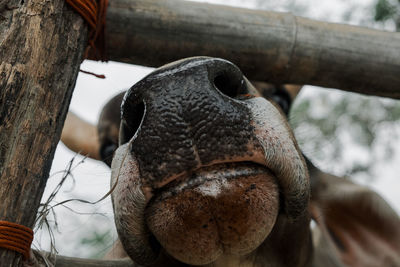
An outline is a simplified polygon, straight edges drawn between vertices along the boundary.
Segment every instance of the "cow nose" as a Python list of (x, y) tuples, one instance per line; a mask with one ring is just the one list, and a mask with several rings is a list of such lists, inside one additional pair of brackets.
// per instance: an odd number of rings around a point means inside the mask
[(242, 100), (255, 92), (236, 65), (221, 59), (200, 57), (179, 61), (165, 66), (155, 71), (136, 84), (126, 93), (122, 107), (122, 118), (120, 136), (120, 144), (131, 142), (131, 151), (138, 160), (143, 183), (154, 188), (160, 187), (178, 175), (218, 161), (223, 162), (247, 153), (246, 147), (251, 137), (252, 130), (249, 121), (249, 112)]

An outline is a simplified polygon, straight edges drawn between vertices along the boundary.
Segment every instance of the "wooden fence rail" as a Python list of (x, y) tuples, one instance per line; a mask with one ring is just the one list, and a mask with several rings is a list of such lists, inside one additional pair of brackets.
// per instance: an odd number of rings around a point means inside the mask
[(107, 15), (107, 46), (110, 60), (155, 67), (185, 57), (204, 55), (225, 58), (237, 64), (249, 79), (262, 80), (278, 83), (308, 84), (400, 99), (400, 34), (347, 25), (328, 23), (294, 16), (289, 13), (279, 13), (176, 0), (111, 0)]

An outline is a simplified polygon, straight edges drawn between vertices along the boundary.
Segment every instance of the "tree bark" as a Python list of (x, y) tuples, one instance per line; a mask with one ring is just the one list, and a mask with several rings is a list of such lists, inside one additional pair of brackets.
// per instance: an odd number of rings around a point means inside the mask
[(308, 84), (388, 97), (400, 98), (400, 33), (392, 33), (360, 27), (322, 22), (294, 16), (290, 14), (260, 11), (176, 0), (112, 0), (109, 6), (107, 16), (107, 43), (109, 58), (111, 60), (147, 66), (156, 67), (181, 58), (195, 56), (211, 56), (224, 58), (237, 64), (249, 79), (277, 83)]
[[(64, 0), (12, 0), (6, 2), (0, 13), (0, 167), (0, 219), (24, 225), (28, 227), (33, 227), (37, 211), (48, 176), (51, 164), (68, 108), (86, 43), (87, 28), (79, 15), (66, 5)], [(12, 251), (0, 248), (0, 265), (13, 267), (21, 265), (21, 255)]]

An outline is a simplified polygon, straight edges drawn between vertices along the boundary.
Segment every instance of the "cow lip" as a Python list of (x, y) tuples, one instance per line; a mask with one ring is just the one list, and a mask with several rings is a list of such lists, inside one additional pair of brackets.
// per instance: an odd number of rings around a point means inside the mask
[(155, 195), (168, 191), (168, 195), (167, 193), (166, 196), (175, 194), (187, 189), (195, 188), (209, 181), (223, 179), (229, 180), (239, 178), (243, 176), (255, 175), (261, 173), (271, 173), (273, 172), (264, 166), (257, 163), (243, 161), (245, 162), (221, 163), (208, 166), (204, 166), (197, 169), (192, 172), (182, 176), (163, 187), (158, 191), (155, 192)]
[[(221, 162), (209, 165), (204, 165), (193, 170), (184, 172), (165, 183), (161, 186), (157, 186), (153, 188), (149, 186), (142, 186), (142, 191), (145, 196), (147, 205), (153, 197), (156, 197), (161, 194), (165, 194), (166, 191), (170, 191), (168, 195), (176, 194), (180, 191), (198, 186), (215, 178), (208, 178), (205, 176), (214, 174), (216, 175), (224, 173), (227, 180), (237, 178), (244, 175), (253, 175), (261, 173), (259, 172), (269, 173), (276, 177), (273, 171), (267, 166), (254, 161), (234, 161), (232, 162)], [(227, 173), (231, 171), (237, 171), (239, 168), (240, 172), (232, 173)]]

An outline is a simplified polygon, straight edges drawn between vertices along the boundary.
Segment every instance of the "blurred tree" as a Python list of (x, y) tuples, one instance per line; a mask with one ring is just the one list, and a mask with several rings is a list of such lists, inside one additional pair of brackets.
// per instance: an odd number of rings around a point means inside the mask
[(375, 21), (385, 22), (383, 21), (393, 20), (396, 26), (396, 30), (399, 31), (400, 29), (400, 0), (395, 1), (385, 0), (378, 0), (375, 6), (375, 15), (374, 17)]
[(96, 230), (93, 231), (88, 233), (87, 232), (86, 236), (81, 239), (79, 244), (78, 249), (84, 249), (91, 252), (92, 253), (88, 256), (91, 258), (102, 258), (104, 257), (113, 241), (113, 237), (111, 231), (109, 230), (100, 233)]
[(399, 138), (400, 105), (395, 101), (340, 92), (317, 92), (305, 97), (300, 97), (293, 107), (290, 120), (300, 144), (305, 154), (317, 162), (324, 168), (341, 175), (361, 175), (366, 179), (374, 177), (373, 167), (380, 163), (390, 161), (394, 155), (393, 143)]
[[(400, 137), (400, 106), (398, 101), (341, 92), (336, 90), (305, 89), (305, 94), (297, 99), (291, 111), (290, 120), (298, 140), (305, 154), (312, 159), (323, 169), (341, 175), (357, 176), (363, 179), (368, 180), (375, 176), (374, 167), (385, 162), (392, 160), (398, 151), (392, 146)], [(338, 8), (343, 10), (338, 14), (332, 10), (325, 12), (317, 6), (322, 4), (315, 1), (301, 0), (266, 1), (260, 0), (254, 0), (255, 6), (262, 9), (291, 12), (296, 15), (329, 21), (348, 23), (389, 30), (400, 29), (400, 0), (381, 0), (365, 1), (362, 5), (353, 1), (335, 1)], [(312, 94), (307, 94), (307, 90), (312, 90)]]

